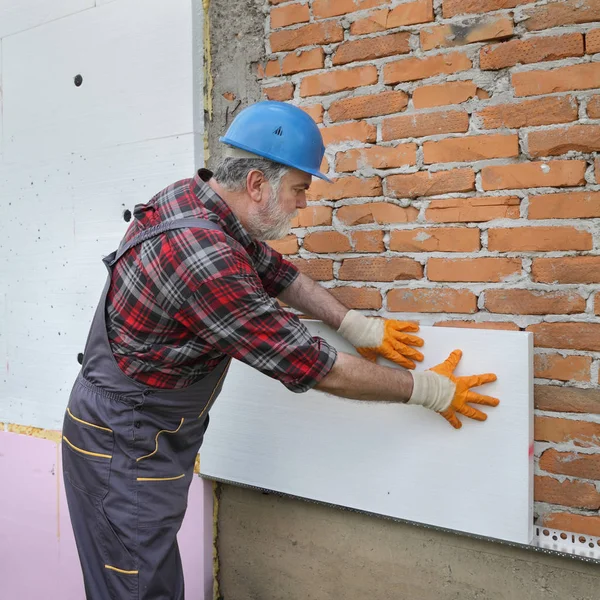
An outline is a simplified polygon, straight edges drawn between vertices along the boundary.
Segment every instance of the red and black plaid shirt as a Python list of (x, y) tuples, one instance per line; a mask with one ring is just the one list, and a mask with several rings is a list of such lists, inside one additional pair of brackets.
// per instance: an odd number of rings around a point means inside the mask
[(223, 200), (205, 183), (213, 174), (202, 168), (194, 178), (175, 183), (159, 193), (147, 204), (135, 206), (134, 219), (124, 238), (129, 240), (143, 230), (164, 221), (190, 217), (207, 219), (218, 223), (225, 232), (195, 228), (170, 230), (129, 250), (115, 266), (108, 297), (106, 319), (111, 347), (120, 368), (126, 375), (152, 387), (175, 389), (189, 386), (212, 370), (227, 355), (241, 361), (278, 380), (295, 393), (313, 388), (329, 371), (336, 359), (336, 350), (321, 338), (312, 337), (295, 315), (282, 309), (274, 298), (295, 280), (299, 272), (294, 266), (266, 244), (253, 240)]

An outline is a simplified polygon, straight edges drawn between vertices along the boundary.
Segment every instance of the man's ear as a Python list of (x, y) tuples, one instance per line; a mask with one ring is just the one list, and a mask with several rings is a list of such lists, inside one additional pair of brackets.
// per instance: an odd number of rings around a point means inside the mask
[(247, 191), (252, 200), (258, 203), (263, 200), (263, 192), (264, 188), (268, 183), (263, 173), (258, 170), (251, 170), (247, 176)]

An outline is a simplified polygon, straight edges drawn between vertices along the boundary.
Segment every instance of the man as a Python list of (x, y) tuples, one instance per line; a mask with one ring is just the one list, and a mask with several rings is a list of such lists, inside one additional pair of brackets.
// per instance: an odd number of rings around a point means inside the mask
[[(82, 367), (72, 391), (63, 426), (63, 467), (67, 497), (88, 599), (184, 599), (184, 585), (176, 536), (184, 516), (194, 463), (208, 424), (208, 411), (219, 394), (231, 357), (243, 361), (298, 393), (312, 388), (351, 399), (418, 404), (439, 412), (456, 428), (460, 427), (457, 413), (482, 421), (486, 417), (466, 402), (495, 406), (498, 400), (472, 392), (470, 388), (495, 380), (494, 374), (457, 378), (452, 374), (461, 356), (456, 350), (444, 364), (418, 375), (372, 364), (380, 355), (410, 369), (424, 356), (415, 348), (424, 345), (414, 324), (365, 316), (349, 310), (262, 241), (284, 237), (297, 210), (306, 207), (306, 192), (313, 176), (328, 179), (319, 170), (325, 152), (320, 131), (310, 117), (294, 106), (266, 101), (242, 110), (222, 140), (230, 153), (213, 174), (201, 169), (192, 180), (179, 181), (159, 193), (147, 204), (135, 207), (135, 218), (118, 251), (103, 259), (110, 273), (87, 339)], [(338, 352), (323, 339), (312, 337), (296, 316), (280, 307), (275, 298), (330, 325), (351, 342), (365, 359)]]

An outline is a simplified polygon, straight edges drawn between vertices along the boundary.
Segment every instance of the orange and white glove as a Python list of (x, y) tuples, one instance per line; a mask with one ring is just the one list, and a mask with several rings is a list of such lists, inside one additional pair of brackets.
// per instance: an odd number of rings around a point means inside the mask
[(409, 369), (415, 369), (415, 361), (423, 361), (423, 354), (410, 346), (422, 347), (423, 339), (405, 332), (415, 332), (419, 330), (418, 324), (374, 317), (367, 317), (351, 309), (346, 315), (337, 332), (351, 343), (363, 357), (372, 362), (377, 361), (377, 356), (381, 356), (402, 366)]
[(478, 421), (484, 421), (488, 418), (486, 414), (468, 405), (468, 403), (494, 407), (499, 405), (499, 399), (473, 392), (471, 388), (495, 381), (497, 378), (495, 374), (490, 373), (479, 375), (459, 377), (454, 377), (454, 372), (462, 356), (462, 351), (454, 350), (444, 362), (423, 373), (413, 373), (414, 384), (413, 391), (408, 403), (420, 405), (438, 412), (456, 429), (460, 429), (463, 423), (458, 419), (457, 413)]

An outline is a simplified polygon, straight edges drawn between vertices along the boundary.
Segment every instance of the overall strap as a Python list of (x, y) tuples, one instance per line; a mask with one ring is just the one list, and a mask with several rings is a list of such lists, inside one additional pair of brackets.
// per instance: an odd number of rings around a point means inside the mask
[(112, 259), (107, 265), (111, 267), (131, 248), (149, 239), (169, 230), (184, 228), (200, 228), (212, 230), (224, 231), (219, 225), (206, 219), (194, 218), (183, 218), (171, 221), (163, 222), (158, 225), (146, 229), (137, 235), (120, 247)]

